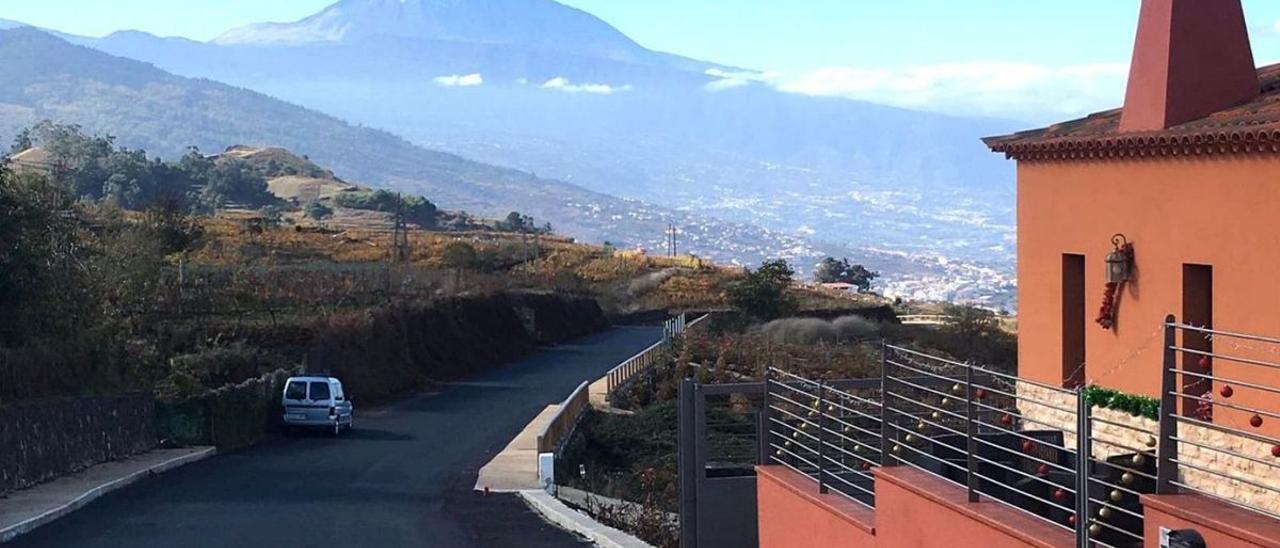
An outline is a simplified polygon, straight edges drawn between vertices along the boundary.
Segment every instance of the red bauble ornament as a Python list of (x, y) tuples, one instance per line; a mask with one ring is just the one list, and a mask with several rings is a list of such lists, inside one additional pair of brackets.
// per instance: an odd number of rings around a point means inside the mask
[(975, 397), (978, 399), (984, 399), (986, 396), (986, 392), (982, 389), (977, 389), (975, 393)]
[(1250, 425), (1255, 428), (1260, 428), (1263, 424), (1263, 418), (1259, 415), (1256, 414), (1250, 418)]
[(1042, 464), (1038, 466), (1037, 472), (1039, 476), (1047, 476), (1050, 471), (1050, 467), (1046, 464)]
[(1198, 362), (1200, 369), (1204, 370), (1208, 370), (1211, 364), (1209, 358), (1206, 356), (1202, 356)]
[(1067, 521), (1070, 526), (1074, 527), (1077, 523), (1077, 519), (1075, 515), (1072, 515), (1068, 517)]
[(1229, 385), (1224, 385), (1220, 390), (1220, 395), (1225, 398), (1231, 398), (1234, 393), (1234, 389)]
[(1007, 426), (1012, 425), (1013, 419), (1011, 415), (1005, 413), (1000, 419), (1001, 424)]
[(1272, 448), (1271, 452), (1274, 457), (1279, 458), (1280, 458), (1280, 445), (1277, 445)]
[(1025, 440), (1022, 444), (1022, 448), (1024, 452), (1029, 452), (1033, 451), (1036, 447), (1035, 443), (1029, 440)]
[(1069, 494), (1065, 490), (1061, 489), (1057, 489), (1053, 494), (1053, 498), (1058, 502), (1063, 502), (1067, 500)]

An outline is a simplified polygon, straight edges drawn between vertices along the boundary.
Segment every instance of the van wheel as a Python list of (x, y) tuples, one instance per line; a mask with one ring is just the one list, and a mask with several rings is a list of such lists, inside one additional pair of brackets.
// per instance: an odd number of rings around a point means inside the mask
[(342, 430), (341, 427), (340, 423), (339, 423), (335, 421), (335, 423), (332, 430), (332, 435), (336, 437), (340, 435)]

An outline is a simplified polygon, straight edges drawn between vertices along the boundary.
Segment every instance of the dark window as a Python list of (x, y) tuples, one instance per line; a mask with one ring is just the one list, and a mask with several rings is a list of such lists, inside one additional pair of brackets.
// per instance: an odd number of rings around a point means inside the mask
[(328, 382), (310, 382), (310, 399), (314, 401), (329, 400), (330, 398), (330, 388)]
[(307, 383), (302, 381), (293, 381), (288, 384), (285, 397), (291, 400), (302, 400), (306, 398), (307, 392)]
[[(1208, 265), (1184, 264), (1183, 269), (1183, 300), (1182, 321), (1190, 325), (1207, 329), (1213, 329), (1213, 267)], [(1183, 369), (1203, 375), (1213, 375), (1212, 358), (1207, 359), (1202, 353), (1213, 353), (1212, 339), (1202, 333), (1184, 330), (1182, 334), (1184, 348), (1192, 351), (1183, 353)], [(1203, 396), (1212, 390), (1211, 384), (1202, 377), (1183, 375), (1183, 393), (1192, 396)], [(1207, 413), (1212, 412), (1201, 401), (1189, 396), (1183, 400), (1183, 413), (1194, 417), (1197, 410), (1202, 408)]]
[(1062, 260), (1062, 372), (1063, 386), (1067, 388), (1079, 388), (1085, 381), (1086, 316), (1085, 273), (1085, 259), (1084, 255), (1064, 254)]

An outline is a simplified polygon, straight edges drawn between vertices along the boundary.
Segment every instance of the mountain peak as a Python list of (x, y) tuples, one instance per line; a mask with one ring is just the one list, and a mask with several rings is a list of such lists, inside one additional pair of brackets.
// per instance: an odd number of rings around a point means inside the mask
[(343, 0), (307, 18), (291, 23), (259, 23), (231, 30), (215, 39), (214, 43), (222, 45), (299, 45), (323, 43), (349, 43), (378, 38), (394, 38), (493, 44), (513, 44), (542, 50), (561, 51), (620, 60), (635, 60), (650, 53), (610, 25), (588, 13), (550, 0)]

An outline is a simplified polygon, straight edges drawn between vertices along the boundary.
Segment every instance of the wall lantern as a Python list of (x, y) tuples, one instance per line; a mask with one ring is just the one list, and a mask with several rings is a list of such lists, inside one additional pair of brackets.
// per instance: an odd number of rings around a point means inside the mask
[(1114, 249), (1106, 258), (1107, 274), (1107, 283), (1122, 284), (1132, 280), (1133, 272), (1134, 253), (1132, 245), (1123, 234), (1117, 234), (1111, 239)]

